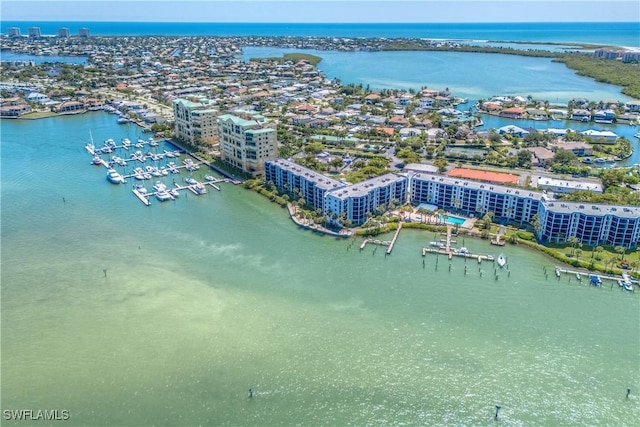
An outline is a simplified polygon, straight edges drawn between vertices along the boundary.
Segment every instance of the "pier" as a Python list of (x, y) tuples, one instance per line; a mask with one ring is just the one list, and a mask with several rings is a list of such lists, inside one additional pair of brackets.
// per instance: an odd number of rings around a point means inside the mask
[(403, 222), (399, 222), (398, 227), (391, 241), (388, 246), (386, 253), (387, 255), (391, 254), (391, 253), (399, 235), (403, 225)]
[(453, 226), (449, 225), (447, 227), (446, 242), (444, 246), (434, 248), (428, 247), (422, 247), (422, 254), (423, 258), (427, 254), (446, 255), (450, 261), (454, 257), (470, 258), (475, 259), (480, 263), (484, 260), (490, 261), (494, 261), (494, 255), (488, 255), (474, 254), (470, 252), (465, 248), (461, 248), (459, 249), (451, 247), (451, 244), (455, 242), (451, 239)]
[(360, 246), (360, 250), (366, 249), (365, 248), (367, 244), (373, 244), (385, 246), (390, 246), (392, 242), (388, 241), (383, 241), (378, 239), (374, 239), (368, 238), (364, 240)]
[(584, 277), (586, 282), (589, 284), (591, 276), (597, 277), (603, 282), (606, 280), (614, 282), (611, 284), (612, 288), (614, 284), (620, 285), (620, 282), (626, 278), (634, 287), (640, 287), (640, 279), (631, 279), (629, 275), (624, 272), (622, 276), (618, 276), (609, 274), (603, 274), (565, 268), (559, 266), (555, 266), (555, 274), (559, 281), (562, 275), (570, 275), (569, 280), (576, 277), (578, 284), (583, 280), (577, 279), (577, 277)]
[(138, 191), (135, 187), (132, 191), (133, 193), (144, 205), (149, 206), (150, 206), (150, 203), (147, 196)]

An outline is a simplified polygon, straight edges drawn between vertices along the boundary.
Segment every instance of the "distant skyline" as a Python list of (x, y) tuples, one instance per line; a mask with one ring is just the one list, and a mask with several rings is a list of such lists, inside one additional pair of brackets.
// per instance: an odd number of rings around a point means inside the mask
[(2, 21), (52, 21), (75, 22), (111, 21), (134, 22), (179, 22), (306, 23), (404, 23), (558, 22), (640, 22), (640, 1), (636, 0), (424, 0), (401, 0), (397, 1), (381, 0), (278, 0), (190, 0), (186, 1), (164, 0), (46, 0), (2, 0), (0, 7)]

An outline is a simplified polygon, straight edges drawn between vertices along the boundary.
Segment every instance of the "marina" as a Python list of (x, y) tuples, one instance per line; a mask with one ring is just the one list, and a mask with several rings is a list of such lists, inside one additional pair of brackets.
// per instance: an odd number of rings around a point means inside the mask
[[(146, 140), (139, 138), (135, 144), (128, 138), (123, 138), (118, 146), (113, 139), (107, 139), (102, 147), (96, 147), (90, 134), (90, 142), (85, 145), (85, 149), (93, 158), (91, 164), (107, 168), (107, 180), (114, 184), (123, 184), (132, 178), (138, 181), (157, 179), (153, 187), (153, 191), (149, 191), (143, 184), (134, 185), (132, 189), (133, 195), (146, 206), (150, 206), (153, 198), (161, 202), (176, 200), (179, 196), (181, 191), (188, 191), (197, 196), (207, 194), (207, 187), (220, 191), (219, 183), (232, 181), (228, 178), (216, 178), (208, 173), (202, 182), (190, 176), (184, 178), (185, 184), (178, 183), (176, 179), (172, 179), (172, 186), (168, 187), (161, 179), (169, 176), (179, 175), (184, 171), (193, 173), (206, 163), (199, 159), (194, 160), (190, 157), (184, 157), (179, 165), (182, 154), (190, 155), (178, 149), (167, 149), (164, 143), (161, 152), (158, 148), (160, 144), (151, 137)], [(128, 157), (117, 156), (123, 151), (129, 151), (132, 147), (142, 149), (146, 147), (154, 147), (145, 153), (140, 149), (130, 153)], [(111, 155), (110, 159), (103, 159), (104, 154)], [(147, 161), (153, 162), (155, 166), (145, 165)], [(157, 163), (163, 160), (170, 160), (163, 164)], [(123, 170), (117, 171), (118, 166)], [(141, 166), (131, 166), (136, 164)]]

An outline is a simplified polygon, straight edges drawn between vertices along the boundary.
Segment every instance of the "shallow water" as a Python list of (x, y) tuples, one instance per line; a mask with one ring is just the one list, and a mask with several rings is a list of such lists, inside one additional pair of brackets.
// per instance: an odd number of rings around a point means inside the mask
[[(310, 425), (383, 424), (412, 425), (489, 424), (499, 404), (501, 420), (514, 425), (602, 424), (633, 425), (640, 416), (636, 392), (639, 388), (640, 308), (638, 294), (623, 293), (616, 287), (592, 288), (565, 277), (544, 276), (555, 264), (543, 256), (518, 247), (505, 246), (510, 271), (458, 259), (421, 257), (421, 248), (434, 238), (433, 233), (403, 230), (391, 256), (370, 245), (359, 252), (359, 242), (318, 235), (296, 228), (283, 209), (231, 183), (200, 197), (183, 194), (178, 200), (145, 207), (130, 193), (131, 183), (116, 187), (106, 182), (104, 169), (90, 165), (90, 157), (83, 148), (90, 130), (96, 143), (108, 138), (137, 137), (136, 127), (115, 125), (115, 117), (100, 112), (76, 117), (2, 122), (2, 409), (69, 409), (71, 425)], [(466, 239), (462, 244), (473, 252), (498, 254), (486, 241)], [(634, 392), (625, 400), (627, 386)]]

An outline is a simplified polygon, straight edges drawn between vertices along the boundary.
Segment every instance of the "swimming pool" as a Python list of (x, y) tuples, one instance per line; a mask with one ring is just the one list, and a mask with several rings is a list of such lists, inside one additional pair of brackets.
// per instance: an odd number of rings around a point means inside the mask
[(464, 218), (454, 216), (446, 215), (445, 218), (444, 222), (451, 224), (458, 225), (462, 225), (467, 220)]

